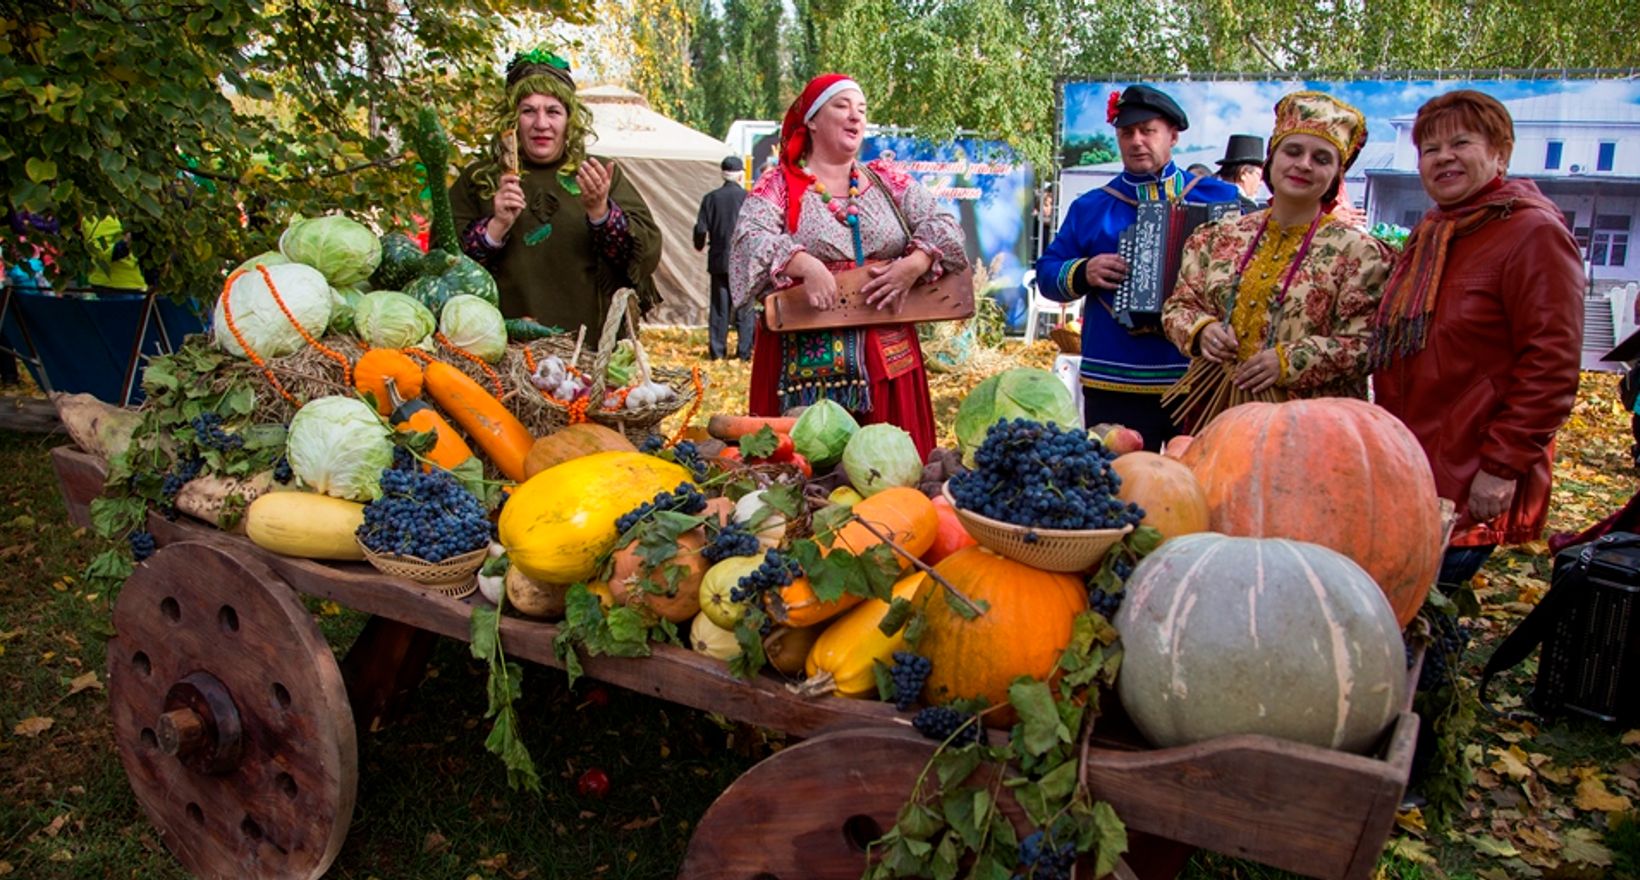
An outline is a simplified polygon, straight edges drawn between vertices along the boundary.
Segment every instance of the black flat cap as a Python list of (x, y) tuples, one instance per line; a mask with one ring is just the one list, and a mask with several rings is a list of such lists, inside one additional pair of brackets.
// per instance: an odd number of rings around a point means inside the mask
[(738, 172), (743, 170), (743, 163), (741, 158), (737, 155), (730, 155), (722, 160), (720, 167), (722, 171), (733, 171)]
[(1130, 86), (1122, 92), (1114, 105), (1113, 112), (1107, 114), (1112, 125), (1119, 128), (1162, 117), (1181, 131), (1188, 129), (1188, 119), (1184, 111), (1170, 96), (1150, 86), (1139, 84)]

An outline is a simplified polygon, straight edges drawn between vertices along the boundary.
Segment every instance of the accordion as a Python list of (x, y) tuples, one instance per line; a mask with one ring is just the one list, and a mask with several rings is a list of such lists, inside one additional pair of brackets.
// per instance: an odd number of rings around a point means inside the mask
[(1129, 264), (1129, 276), (1115, 289), (1112, 308), (1115, 319), (1128, 329), (1135, 329), (1135, 317), (1158, 317), (1163, 304), (1174, 288), (1180, 266), (1183, 246), (1190, 235), (1199, 225), (1240, 213), (1240, 203), (1228, 202), (1205, 204), (1146, 201), (1136, 204), (1136, 221), (1119, 235), (1118, 252)]

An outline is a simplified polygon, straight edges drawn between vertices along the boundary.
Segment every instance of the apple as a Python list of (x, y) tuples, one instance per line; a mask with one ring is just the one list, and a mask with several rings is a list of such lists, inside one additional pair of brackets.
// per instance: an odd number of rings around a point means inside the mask
[(1112, 427), (1100, 437), (1101, 443), (1118, 456), (1144, 449), (1144, 441), (1142, 435), (1136, 430), (1118, 425)]
[(723, 629), (732, 631), (749, 607), (748, 603), (735, 601), (730, 597), (741, 579), (756, 570), (764, 561), (764, 553), (751, 556), (736, 556), (723, 559), (708, 569), (701, 583), (699, 598), (702, 613), (706, 614), (710, 621)]
[(850, 507), (864, 500), (858, 491), (849, 486), (839, 486), (828, 495), (827, 500), (834, 504)]

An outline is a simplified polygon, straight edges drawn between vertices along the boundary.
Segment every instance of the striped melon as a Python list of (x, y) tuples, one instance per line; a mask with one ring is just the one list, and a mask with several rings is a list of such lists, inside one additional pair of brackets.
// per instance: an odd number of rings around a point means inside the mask
[(1389, 603), (1370, 576), (1349, 558), (1322, 546), (1282, 539), (1234, 538), (1211, 532), (1175, 537), (1141, 563), (1128, 581), (1126, 598), (1114, 622), (1125, 650), (1117, 688), (1123, 704), (1146, 739), (1165, 748), (1230, 734), (1262, 734), (1324, 747), (1359, 752), (1369, 749), (1403, 706), (1406, 686), (1405, 656), (1400, 630)]

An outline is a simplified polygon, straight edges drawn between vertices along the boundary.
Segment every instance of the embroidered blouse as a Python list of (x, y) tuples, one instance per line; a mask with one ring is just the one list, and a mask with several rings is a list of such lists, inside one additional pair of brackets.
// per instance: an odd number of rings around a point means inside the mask
[[(757, 301), (769, 292), (793, 285), (797, 280), (784, 272), (794, 255), (805, 251), (828, 265), (854, 264), (854, 247), (851, 232), (818, 193), (805, 191), (797, 233), (788, 233), (785, 224), (786, 187), (783, 176), (773, 169), (758, 179), (741, 208), (730, 248), (730, 291), (735, 306)], [(947, 271), (961, 271), (968, 264), (962, 232), (955, 218), (940, 209), (931, 191), (889, 162), (875, 160), (867, 164), (889, 191), (875, 185), (870, 175), (860, 174), (861, 191), (856, 199), (860, 220), (860, 230), (866, 259), (891, 260), (921, 248), (934, 260), (926, 280), (934, 280)], [(893, 207), (898, 202), (910, 232), (909, 240)]]
[(1167, 337), (1184, 352), (1193, 353), (1198, 333), (1211, 322), (1228, 320), (1237, 336), (1243, 361), (1267, 347), (1275, 348), (1282, 367), (1277, 386), (1303, 397), (1340, 396), (1365, 398), (1372, 319), (1391, 265), (1389, 249), (1365, 232), (1327, 218), (1316, 231), (1305, 259), (1293, 272), (1284, 297), (1280, 292), (1310, 224), (1282, 228), (1272, 221), (1237, 286), (1236, 268), (1270, 213), (1266, 210), (1213, 223), (1196, 231), (1186, 243), (1175, 291), (1164, 304), (1162, 320)]

